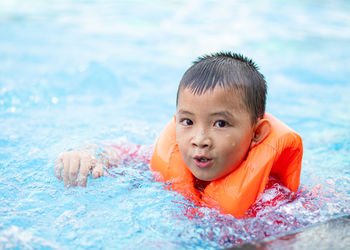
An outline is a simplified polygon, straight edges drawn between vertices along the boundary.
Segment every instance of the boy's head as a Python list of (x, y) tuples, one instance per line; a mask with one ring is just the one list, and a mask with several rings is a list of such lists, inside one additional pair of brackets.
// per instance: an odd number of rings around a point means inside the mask
[(180, 83), (177, 96), (176, 129), (176, 139), (185, 162), (195, 177), (201, 180), (210, 181), (218, 179), (228, 174), (238, 167), (244, 159), (249, 149), (261, 142), (267, 135), (270, 130), (269, 122), (263, 118), (265, 110), (266, 94), (266, 83), (262, 74), (258, 70), (253, 61), (239, 54), (227, 53), (217, 53), (199, 58), (185, 73)]
[(198, 58), (183, 76), (178, 89), (177, 98), (177, 103), (178, 105), (179, 92), (184, 89), (190, 89), (195, 94), (201, 95), (203, 93), (209, 90), (213, 90), (217, 85), (227, 90), (233, 90), (239, 93), (245, 106), (251, 117), (253, 124), (260, 118), (263, 118), (266, 102), (267, 86), (263, 75), (259, 72), (256, 64), (250, 59), (240, 54), (225, 52), (220, 52), (215, 54), (207, 55)]

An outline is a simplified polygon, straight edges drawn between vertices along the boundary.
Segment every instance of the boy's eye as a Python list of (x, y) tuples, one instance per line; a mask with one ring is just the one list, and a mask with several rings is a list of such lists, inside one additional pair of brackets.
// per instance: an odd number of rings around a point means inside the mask
[(219, 120), (215, 122), (214, 126), (221, 128), (227, 127), (228, 125), (229, 124), (225, 121), (223, 120)]
[(193, 125), (193, 121), (189, 119), (185, 118), (185, 119), (180, 120), (180, 123), (186, 126), (190, 126)]

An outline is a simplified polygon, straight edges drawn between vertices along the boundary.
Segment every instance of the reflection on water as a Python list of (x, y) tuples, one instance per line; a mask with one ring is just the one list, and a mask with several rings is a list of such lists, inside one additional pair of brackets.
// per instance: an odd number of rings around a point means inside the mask
[(232, 248), (233, 249), (279, 249), (287, 247), (293, 249), (329, 249), (333, 247), (337, 249), (347, 249), (350, 244), (350, 216), (345, 216), (330, 220), (325, 223), (315, 224), (317, 225), (304, 229), (303, 231), (297, 232), (271, 240), (265, 240), (262, 242), (248, 243)]

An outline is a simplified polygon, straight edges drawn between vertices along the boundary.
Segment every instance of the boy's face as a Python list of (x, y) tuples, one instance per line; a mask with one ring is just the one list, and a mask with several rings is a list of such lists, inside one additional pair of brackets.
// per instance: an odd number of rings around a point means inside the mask
[(223, 177), (238, 167), (244, 159), (250, 147), (254, 134), (254, 130), (250, 120), (250, 116), (243, 103), (242, 98), (237, 92), (219, 87), (215, 87), (213, 91), (209, 90), (200, 95), (193, 94), (190, 89), (181, 89), (179, 95), (176, 116), (176, 139), (184, 160), (186, 164), (194, 176), (199, 179), (205, 181), (211, 181)]

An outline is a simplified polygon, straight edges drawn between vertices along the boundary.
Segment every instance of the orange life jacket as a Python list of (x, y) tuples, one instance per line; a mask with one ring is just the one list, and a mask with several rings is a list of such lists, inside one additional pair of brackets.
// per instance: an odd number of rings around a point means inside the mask
[(266, 113), (264, 118), (268, 119), (271, 124), (271, 130), (268, 136), (259, 144), (251, 149), (248, 153), (246, 158), (239, 167), (224, 177), (210, 182), (202, 192), (198, 191), (194, 186), (194, 177), (186, 165), (176, 142), (175, 121), (170, 121), (158, 138), (153, 155), (152, 155), (150, 167), (155, 173), (156, 179), (167, 183), (167, 187), (180, 193), (198, 204), (216, 208), (237, 218), (242, 217), (251, 205), (255, 202), (259, 195), (263, 192), (268, 181), (269, 175), (279, 178), (285, 186), (294, 192), (298, 189), (300, 182), (301, 165), (303, 150), (301, 137), (288, 126), (273, 116)]

